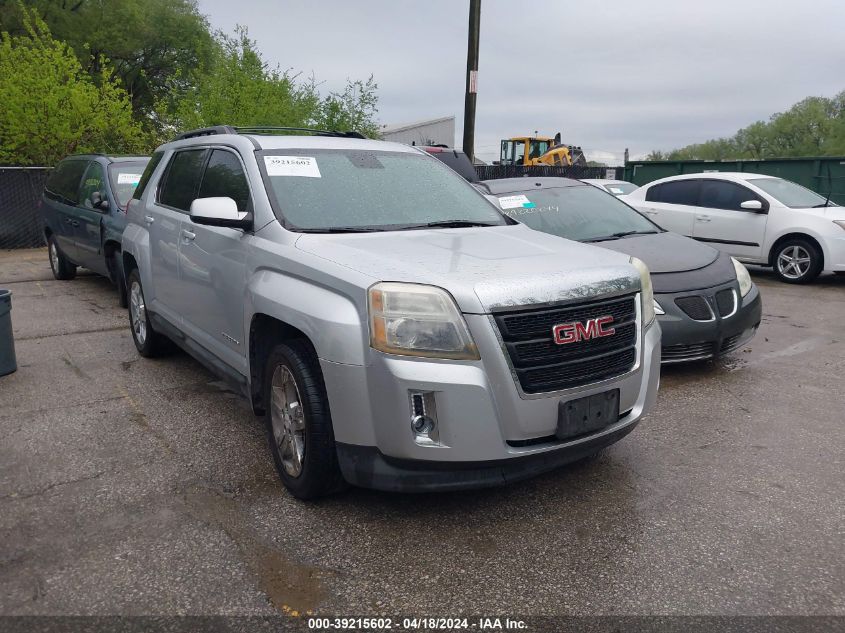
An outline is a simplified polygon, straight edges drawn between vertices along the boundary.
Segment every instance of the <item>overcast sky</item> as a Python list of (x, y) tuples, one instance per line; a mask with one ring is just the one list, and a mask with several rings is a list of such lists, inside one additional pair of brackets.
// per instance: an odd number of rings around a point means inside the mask
[[(634, 156), (733, 134), (737, 129), (785, 109), (808, 95), (832, 96), (845, 88), (845, 0), (603, 0), (589, 2), (572, 0), (482, 0), (476, 153), (486, 161), (498, 157), (498, 139), (539, 131), (550, 136), (560, 130), (566, 143), (583, 146), (589, 159), (620, 161), (626, 146)], [(394, 124), (449, 115), (456, 116), (456, 145), (461, 146), (465, 79), (468, 0), (199, 0), (200, 10), (208, 16), (213, 27), (230, 31), (238, 24), (246, 25), (268, 61), (308, 74), (313, 72), (326, 90), (342, 88), (346, 78), (364, 78), (373, 74), (379, 86), (379, 121)]]

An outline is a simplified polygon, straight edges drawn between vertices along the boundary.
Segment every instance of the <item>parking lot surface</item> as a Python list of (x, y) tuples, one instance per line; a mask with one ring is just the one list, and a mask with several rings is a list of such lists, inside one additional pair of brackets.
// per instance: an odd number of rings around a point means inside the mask
[(845, 423), (845, 278), (826, 275), (809, 287), (782, 285), (766, 270), (752, 273), (763, 294), (764, 316), (759, 334), (747, 347), (717, 362), (664, 369), (657, 409), (631, 434), (595, 460), (508, 487), (465, 493), (402, 496), (358, 489), (314, 503), (299, 503), (283, 489), (273, 468), (262, 425), (243, 400), (183, 353), (152, 361), (138, 356), (114, 291), (106, 279), (83, 273), (71, 283), (52, 280), (45, 250), (0, 252), (0, 287), (12, 289), (18, 372), (0, 379), (0, 614), (301, 614), (394, 615), (519, 614), (845, 614)]

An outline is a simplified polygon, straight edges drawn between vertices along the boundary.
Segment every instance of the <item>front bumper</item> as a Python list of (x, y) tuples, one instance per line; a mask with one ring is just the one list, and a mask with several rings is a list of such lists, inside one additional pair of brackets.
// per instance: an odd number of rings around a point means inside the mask
[[(735, 312), (728, 316), (721, 316), (713, 298), (716, 292), (731, 287), (736, 293), (735, 297), (740, 298), (737, 282), (733, 282), (704, 290), (676, 293), (655, 294), (655, 298), (666, 314), (657, 316), (663, 334), (662, 343), (662, 364), (668, 364), (711, 359), (739, 348), (753, 338), (761, 321), (762, 305), (760, 293), (756, 285), (740, 300)], [(709, 305), (711, 318), (707, 320), (694, 320), (676, 304), (675, 299), (694, 295), (703, 296)]]
[[(588, 385), (552, 393), (525, 395), (518, 389), (490, 316), (484, 315), (464, 315), (481, 354), (481, 361), (457, 362), (394, 356), (372, 352), (369, 364), (364, 367), (321, 361), (332, 413), (340, 466), (345, 479), (352, 484), (384, 490), (401, 491), (454, 490), (498, 485), (529, 477), (584, 457), (624, 437), (654, 404), (659, 381), (660, 349), (660, 328), (655, 322), (641, 330), (637, 363), (633, 370), (621, 376)], [(613, 389), (619, 389), (620, 420), (592, 433), (559, 441), (555, 436), (560, 403)], [(436, 406), (437, 441), (421, 445), (411, 426), (410, 394), (417, 392), (432, 393)]]

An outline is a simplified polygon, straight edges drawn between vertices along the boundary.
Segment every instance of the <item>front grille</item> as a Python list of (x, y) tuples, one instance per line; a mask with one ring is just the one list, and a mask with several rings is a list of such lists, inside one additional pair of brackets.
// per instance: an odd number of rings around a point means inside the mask
[(680, 344), (663, 347), (661, 351), (662, 362), (676, 362), (707, 358), (714, 355), (714, 344), (711, 342), (688, 344)]
[(731, 315), (736, 309), (736, 296), (733, 289), (724, 289), (716, 293), (715, 298), (719, 314), (723, 317)]
[[(540, 393), (575, 387), (621, 375), (631, 370), (636, 362), (637, 325), (636, 318), (636, 296), (628, 295), (623, 297), (575, 305), (497, 313), (494, 317), (520, 384), (525, 393)], [(560, 346), (554, 342), (553, 329), (556, 325), (578, 322), (583, 323), (602, 316), (612, 316), (615, 333), (607, 337), (589, 339)]]
[(693, 320), (704, 321), (710, 321), (713, 317), (705, 298), (698, 295), (684, 297), (676, 298), (675, 302), (678, 307)]

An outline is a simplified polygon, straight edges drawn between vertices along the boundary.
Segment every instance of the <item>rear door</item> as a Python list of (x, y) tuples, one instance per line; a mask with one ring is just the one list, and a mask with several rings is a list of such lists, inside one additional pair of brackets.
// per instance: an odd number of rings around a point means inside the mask
[(61, 161), (50, 176), (45, 186), (45, 222), (52, 233), (61, 252), (69, 259), (75, 263), (80, 263), (76, 245), (75, 234), (79, 221), (76, 215), (76, 208), (81, 180), (88, 166), (88, 160), (79, 158), (72, 158)]
[(79, 225), (75, 227), (76, 247), (80, 265), (103, 275), (108, 275), (102, 249), (102, 235), (104, 214), (109, 210), (95, 206), (96, 194), (108, 204), (108, 197), (105, 179), (105, 170), (99, 162), (91, 161), (88, 166), (79, 188), (76, 214)]
[(759, 201), (766, 209), (769, 205), (763, 198), (748, 188), (738, 183), (717, 179), (704, 179), (702, 182), (698, 209), (695, 218), (692, 236), (696, 239), (710, 243), (715, 247), (732, 255), (745, 258), (759, 258), (762, 250), (768, 216), (764, 213), (742, 209), (741, 203), (747, 201)]
[(146, 297), (152, 310), (176, 324), (182, 324), (181, 307), (190, 300), (182, 295), (181, 278), (181, 264), (179, 258), (179, 247), (180, 233), (191, 203), (196, 198), (203, 167), (209, 151), (204, 148), (179, 150), (174, 152), (162, 177), (154, 202), (145, 207), (143, 221), (149, 233), (152, 278), (153, 282), (152, 297)]
[[(247, 370), (244, 318), (244, 305), (246, 286), (245, 258), (247, 241), (251, 234), (241, 229), (208, 226), (193, 223), (188, 215), (183, 222), (179, 247), (181, 270), (181, 289), (178, 305), (186, 332), (216, 356), (246, 376)], [(234, 199), (240, 212), (250, 212), (252, 208), (249, 184), (240, 156), (230, 148), (213, 148), (209, 156), (197, 197), (228, 197)]]
[(692, 236), (694, 219), (697, 209), (700, 186), (700, 179), (686, 179), (662, 183), (650, 187), (646, 192), (645, 202), (637, 207), (653, 221), (663, 228), (689, 237)]

